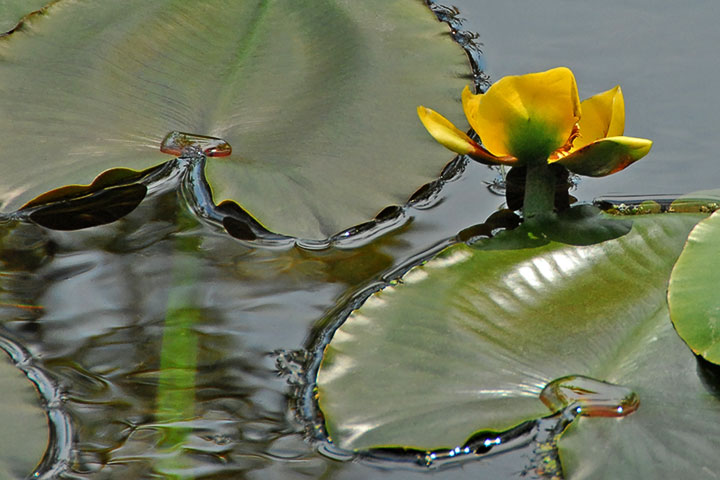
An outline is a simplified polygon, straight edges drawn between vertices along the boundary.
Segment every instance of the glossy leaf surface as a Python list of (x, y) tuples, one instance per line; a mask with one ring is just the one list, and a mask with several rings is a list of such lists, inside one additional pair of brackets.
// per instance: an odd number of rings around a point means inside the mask
[[(506, 430), (522, 422), (550, 414), (537, 397), (548, 382), (567, 375), (584, 375), (630, 388), (641, 396), (639, 410), (625, 419), (585, 419), (577, 431), (591, 423), (614, 432), (581, 449), (575, 446), (575, 460), (566, 471), (569, 476), (588, 463), (600, 465), (593, 457), (600, 448), (613, 452), (604, 459), (624, 468), (637, 462), (635, 478), (664, 478), (636, 473), (657, 470), (667, 461), (694, 473), (709, 465), (720, 467), (715, 457), (703, 456), (709, 447), (718, 449), (720, 404), (690, 372), (695, 361), (673, 331), (667, 313), (665, 294), (670, 271), (693, 225), (702, 219), (702, 215), (666, 214), (633, 217), (633, 229), (624, 236), (594, 244), (575, 246), (546, 240), (534, 247), (518, 238), (516, 249), (492, 249), (492, 240), (479, 250), (463, 245), (452, 246), (426, 264), (409, 271), (401, 283), (374, 294), (350, 316), (331, 341), (318, 376), (319, 400), (332, 440), (342, 448), (359, 449), (382, 446), (410, 446), (422, 449), (453, 448), (479, 430)], [(660, 455), (677, 446), (677, 437), (698, 428), (684, 439), (692, 445), (682, 452), (687, 461)], [(648, 465), (632, 456), (633, 444), (642, 444), (656, 462)], [(658, 368), (651, 362), (679, 361), (683, 369)], [(698, 414), (676, 408), (685, 402), (700, 402)], [(508, 234), (538, 241), (521, 228)], [(664, 411), (657, 407), (670, 398), (673, 406)], [(687, 452), (702, 443), (697, 454)], [(679, 375), (688, 375), (678, 388)]]
[(19, 23), (29, 15), (33, 15), (33, 12), (37, 12), (49, 3), (53, 2), (50, 0), (0, 0), (0, 35), (8, 33), (17, 27)]
[(608, 370), (608, 378), (631, 386), (640, 398), (640, 406), (635, 413), (619, 421), (601, 418), (579, 418), (559, 440), (560, 456), (567, 479), (631, 480), (645, 478), (668, 480), (682, 478), (712, 478), (712, 473), (720, 470), (720, 460), (717, 454), (720, 448), (720, 376), (700, 365), (673, 328), (665, 307), (658, 309), (657, 314), (636, 326), (636, 341), (622, 345), (615, 365)]
[(160, 142), (171, 130), (221, 137), (232, 145), (232, 157), (211, 158), (205, 170), (216, 203), (233, 199), (271, 231), (309, 239), (321, 239), (368, 220), (388, 205), (405, 203), (416, 189), (437, 177), (450, 157), (428, 137), (416, 116), (416, 106), (426, 101), (446, 111), (459, 111), (459, 94), (470, 71), (464, 51), (450, 39), (447, 26), (437, 21), (431, 11), (420, 0), (397, 0), (300, 2), (284, 0), (181, 2), (169, 0), (120, 2), (79, 0), (53, 3), (44, 14), (30, 17), (24, 28), (0, 40), (0, 96), (4, 113), (0, 118), (5, 167), (0, 184), (0, 201), (5, 211), (14, 209), (41, 193), (70, 184), (89, 184), (99, 173), (115, 166), (142, 170), (170, 159), (159, 151)]
[(695, 353), (716, 364), (720, 364), (720, 297), (718, 293), (720, 289), (720, 213), (716, 212), (710, 217), (697, 225), (689, 236), (687, 244), (672, 273), (668, 294), (668, 299), (671, 317), (678, 333)]

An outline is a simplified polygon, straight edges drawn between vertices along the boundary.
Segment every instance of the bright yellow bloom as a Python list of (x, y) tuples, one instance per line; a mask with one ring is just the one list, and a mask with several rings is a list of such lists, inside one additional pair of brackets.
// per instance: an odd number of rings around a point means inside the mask
[(653, 144), (650, 140), (623, 136), (625, 117), (623, 96), (619, 86), (580, 102), (574, 75), (565, 66), (543, 72), (504, 77), (490, 87), (485, 94), (472, 94), (467, 86), (462, 94), (463, 108), (469, 123), (482, 140), (480, 145), (438, 113), (422, 106), (418, 107), (418, 115), (429, 133), (440, 143), (454, 152), (468, 155), (483, 163), (496, 163), (510, 165), (520, 165), (539, 160), (562, 164), (574, 173), (590, 176), (604, 176), (621, 170), (647, 154)]

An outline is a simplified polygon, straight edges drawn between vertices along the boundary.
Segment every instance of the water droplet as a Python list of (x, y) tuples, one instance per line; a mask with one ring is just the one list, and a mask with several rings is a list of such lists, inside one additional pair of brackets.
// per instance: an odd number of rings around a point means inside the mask
[(578, 414), (589, 416), (622, 417), (634, 412), (639, 406), (639, 398), (636, 393), (628, 388), (582, 376), (567, 376), (555, 380), (547, 384), (541, 393), (540, 398), (547, 407), (554, 412), (570, 407)]
[(502, 439), (500, 437), (496, 437), (491, 439), (492, 438), (485, 439), (483, 443), (485, 447), (489, 448), (496, 445), (500, 445), (502, 443)]
[(199, 154), (203, 154), (209, 157), (222, 157), (229, 156), (232, 152), (231, 146), (224, 140), (220, 138), (175, 131), (171, 131), (163, 140), (160, 148), (161, 152), (170, 154), (178, 157), (185, 156), (196, 156)]

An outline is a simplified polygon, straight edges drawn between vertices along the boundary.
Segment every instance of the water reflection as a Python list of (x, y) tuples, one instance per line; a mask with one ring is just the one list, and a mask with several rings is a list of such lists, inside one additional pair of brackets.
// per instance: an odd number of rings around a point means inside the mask
[[(178, 167), (148, 186), (148, 195), (132, 212), (116, 222), (76, 231), (53, 231), (25, 221), (6, 221), (0, 228), (1, 253), (4, 275), (0, 277), (4, 326), (28, 348), (37, 364), (54, 380), (75, 428), (73, 450), (64, 475), (68, 478), (145, 478), (154, 475), (170, 478), (366, 478), (379, 476), (372, 466), (341, 463), (317, 454), (304, 428), (288, 410), (288, 382), (301, 378), (279, 374), (299, 370), (306, 360), (301, 353), (314, 324), (358, 291), (413, 262), (414, 257), (448, 244), (461, 228), (487, 216), (495, 207), (496, 198), (484, 189), (464, 189), (494, 174), (483, 166), (470, 166), (462, 176), (451, 179), (444, 190), (407, 211), (411, 221), (397, 231), (358, 248), (257, 248), (229, 236), (220, 225), (200, 221), (188, 207), (181, 184), (184, 170)], [(390, 470), (381, 476), (399, 480), (418, 473)], [(172, 324), (172, 312), (185, 314), (187, 322)], [(470, 203), (472, 210), (458, 207)]]

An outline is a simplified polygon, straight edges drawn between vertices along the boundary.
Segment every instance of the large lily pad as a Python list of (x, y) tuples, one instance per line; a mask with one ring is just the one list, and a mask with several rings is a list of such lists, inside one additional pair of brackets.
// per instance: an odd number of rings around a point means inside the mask
[(0, 478), (25, 478), (29, 476), (40, 462), (47, 448), (49, 439), (49, 430), (46, 415), (40, 405), (40, 398), (34, 387), (24, 374), (11, 363), (6, 355), (0, 353), (0, 422)]
[(673, 270), (668, 292), (668, 299), (671, 317), (678, 333), (695, 353), (716, 364), (720, 364), (720, 300), (718, 293), (720, 286), (720, 212), (717, 212), (697, 225), (690, 234), (686, 246)]
[(458, 95), (470, 70), (464, 51), (450, 39), (447, 26), (437, 21), (431, 11), (420, 0), (326, 0), (315, 2), (279, 0), (185, 2), (172, 0), (146, 1), (81, 0), (55, 3), (43, 14), (29, 17), (24, 28), (0, 40), (0, 97), (3, 107), (0, 126), (4, 167), (0, 185), (0, 200), (5, 209), (14, 209), (43, 192), (69, 184), (87, 184), (102, 171), (118, 166), (141, 170), (168, 160), (158, 149), (164, 136), (172, 130), (222, 137), (232, 145), (231, 157), (209, 159), (206, 172), (216, 204), (229, 199), (237, 202), (271, 231), (309, 239), (322, 239), (353, 225), (367, 221), (388, 204), (403, 204), (416, 189), (438, 176), (449, 157), (425, 132), (416, 117), (416, 105), (423, 103), (446, 112), (457, 112), (453, 121), (463, 123)]
[[(678, 375), (690, 375), (694, 358), (674, 334), (667, 313), (665, 294), (670, 272), (693, 225), (704, 216), (692, 214), (634, 216), (632, 230), (625, 236), (595, 244), (574, 246), (551, 241), (538, 247), (509, 250), (474, 249), (464, 245), (454, 245), (426, 264), (410, 271), (399, 284), (374, 294), (339, 327), (328, 347), (318, 376), (319, 400), (333, 442), (347, 450), (387, 446), (408, 446), (422, 449), (453, 448), (481, 429), (504, 431), (526, 420), (550, 414), (537, 397), (548, 382), (567, 375), (584, 375), (628, 387), (640, 393), (640, 411), (622, 420), (592, 419), (594, 424), (608, 423), (615, 436), (595, 439), (593, 446), (577, 453), (573, 468), (584, 465), (601, 448), (612, 450), (611, 461), (621, 466), (641, 462), (633, 472), (659, 471), (666, 462), (677, 462), (668, 472), (683, 468), (689, 477), (711, 464), (715, 472), (720, 466), (715, 456), (707, 456), (707, 444), (717, 449), (720, 436), (720, 401), (709, 396), (696, 377), (678, 383)], [(645, 465), (649, 457), (633, 458), (633, 444), (643, 444), (656, 463)], [(678, 447), (677, 437), (683, 436), (682, 461), (662, 454)], [(680, 370), (655, 367), (654, 358), (660, 366), (675, 358)], [(678, 411), (684, 402), (703, 408)], [(663, 478), (656, 475), (636, 474), (633, 478)], [(673, 407), (658, 407), (671, 398)], [(514, 235), (523, 236), (529, 232), (517, 229)]]

